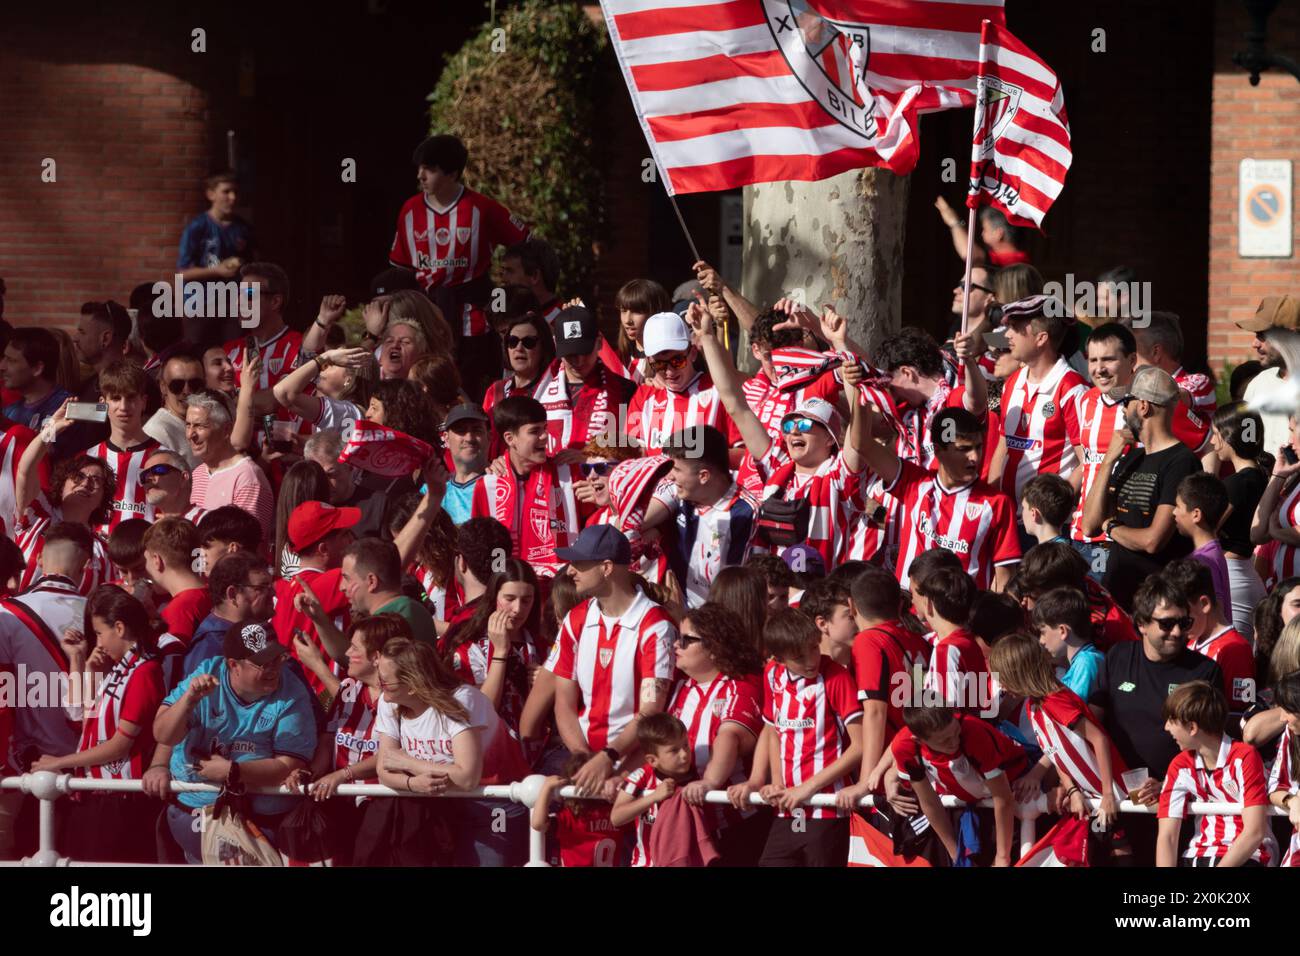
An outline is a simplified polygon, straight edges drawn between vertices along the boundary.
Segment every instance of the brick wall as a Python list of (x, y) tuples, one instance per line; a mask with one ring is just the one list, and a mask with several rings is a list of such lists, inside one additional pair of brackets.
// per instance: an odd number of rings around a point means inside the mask
[[(1253, 314), (1262, 296), (1284, 294), (1300, 295), (1300, 261), (1294, 252), (1290, 259), (1239, 258), (1238, 253), (1239, 164), (1243, 158), (1289, 159), (1300, 165), (1300, 81), (1288, 74), (1272, 71), (1262, 74), (1259, 87), (1250, 87), (1248, 74), (1231, 63), (1231, 54), (1245, 47), (1241, 37), (1249, 22), (1242, 4), (1236, 0), (1219, 0), (1216, 6), (1215, 74), (1213, 80), (1212, 152), (1211, 161), (1209, 301), (1209, 352), (1212, 364), (1219, 367), (1224, 360), (1236, 363), (1250, 356), (1251, 334), (1238, 329), (1234, 322)], [(1268, 23), (1268, 50), (1300, 60), (1300, 5), (1281, 4)], [(1293, 214), (1294, 249), (1300, 249), (1300, 232)]]
[[(6, 319), (15, 324), (72, 325), (82, 301), (112, 297), (124, 302), (132, 286), (170, 270), (182, 226), (203, 202), (199, 182), (208, 171), (205, 95), (189, 81), (158, 68), (129, 62), (130, 33), (103, 33), (84, 25), (62, 31), (7, 29), (0, 35), (0, 88), (6, 106), (0, 112), (0, 269), (7, 283)], [(55, 160), (56, 182), (41, 182), (42, 161)], [(71, 49), (95, 54), (78, 62), (64, 57)]]

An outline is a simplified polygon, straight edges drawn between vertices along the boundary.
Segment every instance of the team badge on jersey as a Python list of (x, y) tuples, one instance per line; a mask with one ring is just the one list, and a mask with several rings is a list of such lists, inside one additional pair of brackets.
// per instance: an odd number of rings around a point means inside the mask
[(1054, 402), (1048, 400), (1043, 407), (1043, 412), (1044, 418), (1049, 418), (1053, 417), (1057, 410)]
[(458, 243), (463, 245), (468, 243), (471, 237), (471, 227), (456, 227), (456, 235)]
[(610, 664), (612, 660), (614, 652), (613, 648), (601, 648), (598, 655), (601, 668), (607, 668)]
[(984, 504), (981, 502), (967, 502), (964, 507), (964, 511), (966, 519), (972, 521), (978, 519), (981, 515), (984, 509)]
[(444, 228), (438, 228), (435, 233), (435, 240), (440, 245), (445, 245), (450, 243), (451, 233), (447, 228), (443, 227)]
[(711, 709), (714, 717), (721, 717), (726, 704), (726, 699), (717, 699), (712, 702)]

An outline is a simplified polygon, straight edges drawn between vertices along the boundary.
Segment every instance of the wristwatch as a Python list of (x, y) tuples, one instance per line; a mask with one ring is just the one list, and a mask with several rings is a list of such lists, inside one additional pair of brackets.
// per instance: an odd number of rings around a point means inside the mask
[(1103, 533), (1107, 539), (1113, 541), (1112, 534), (1113, 529), (1119, 522), (1118, 518), (1112, 517), (1103, 524)]
[(617, 766), (620, 759), (620, 754), (613, 747), (607, 747), (602, 749), (601, 753), (605, 754), (611, 761), (612, 765)]

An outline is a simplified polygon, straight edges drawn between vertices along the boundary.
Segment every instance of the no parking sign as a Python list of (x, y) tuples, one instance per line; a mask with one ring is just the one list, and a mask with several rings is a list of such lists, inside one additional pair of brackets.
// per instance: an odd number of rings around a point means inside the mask
[(1239, 168), (1239, 257), (1275, 257), (1286, 258), (1292, 256), (1292, 160), (1243, 159)]

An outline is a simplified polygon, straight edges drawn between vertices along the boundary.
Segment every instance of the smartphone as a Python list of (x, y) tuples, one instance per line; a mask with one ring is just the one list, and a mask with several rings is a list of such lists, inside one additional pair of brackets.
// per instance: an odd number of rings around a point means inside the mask
[(256, 335), (249, 335), (245, 337), (245, 351), (250, 358), (254, 355), (259, 355), (259, 344)]
[(1282, 447), (1282, 453), (1283, 457), (1288, 464), (1296, 464), (1299, 459), (1296, 452), (1290, 445), (1287, 445)]
[(107, 403), (69, 402), (66, 411), (66, 416), (69, 420), (101, 423), (107, 421)]

